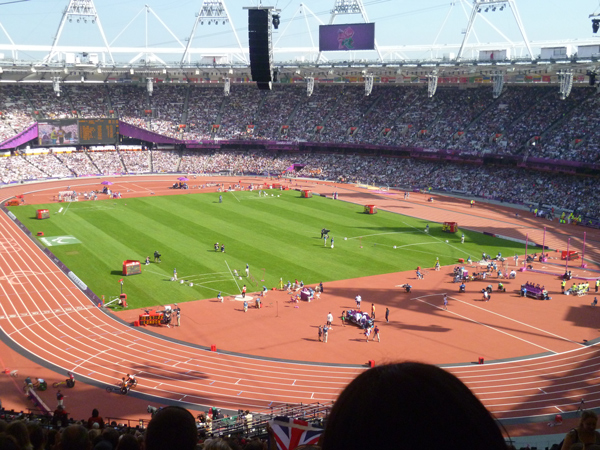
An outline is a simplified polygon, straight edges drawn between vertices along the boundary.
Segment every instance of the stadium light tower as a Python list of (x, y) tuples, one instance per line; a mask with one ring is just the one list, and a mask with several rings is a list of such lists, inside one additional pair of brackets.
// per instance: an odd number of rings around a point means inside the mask
[(504, 85), (504, 74), (501, 72), (497, 72), (496, 74), (492, 75), (493, 89), (493, 98), (495, 99), (499, 98), (502, 93)]
[(374, 79), (373, 74), (365, 74), (365, 96), (369, 96), (372, 92)]
[(206, 22), (207, 25), (229, 24), (237, 41), (240, 52), (239, 58), (245, 63), (248, 63), (238, 35), (226, 7), (224, 0), (203, 0), (200, 10), (196, 15), (196, 19), (189, 37), (188, 41), (181, 59), (181, 64), (185, 63), (187, 58), (190, 63), (190, 56), (189, 52), (198, 24), (202, 25)]
[(516, 5), (516, 0), (473, 0), (473, 6), (463, 41), (459, 50), (456, 60), (459, 61), (462, 57), (463, 52), (472, 31), (476, 19), (478, 15), (491, 9), (494, 11), (499, 7), (501, 11), (507, 6), (512, 12), (515, 20), (523, 39), (524, 43), (528, 50), (530, 58), (534, 59), (533, 53)]
[(597, 34), (600, 29), (600, 13), (598, 13), (598, 9), (596, 9), (593, 13), (588, 16), (592, 19), (592, 30), (594, 34)]
[(149, 96), (152, 96), (153, 92), (153, 78), (147, 77), (146, 80), (146, 88)]
[(307, 89), (307, 97), (313, 96), (312, 95), (314, 91), (314, 77), (310, 76), (312, 77), (306, 77)]
[(43, 62), (50, 62), (58, 53), (56, 47), (58, 43), (64, 27), (67, 22), (72, 22), (74, 18), (79, 22), (83, 21), (85, 24), (89, 20), (92, 24), (96, 24), (98, 27), (112, 64), (115, 63), (98, 15), (93, 0), (70, 0), (68, 5), (65, 9), (49, 54), (44, 58)]
[(428, 97), (431, 98), (435, 95), (437, 89), (438, 83), (438, 74), (437, 70), (434, 70), (434, 71), (427, 75), (428, 85)]
[(561, 100), (566, 100), (569, 96), (571, 92), (573, 85), (573, 70), (563, 70), (558, 72), (559, 88), (559, 92)]
[[(335, 3), (331, 13), (329, 24), (332, 25), (337, 15), (357, 14), (361, 15), (364, 22), (369, 23), (368, 15), (361, 0), (335, 0)], [(375, 49), (378, 55), (380, 61), (384, 61), (377, 44), (377, 42), (375, 39)], [(321, 59), (321, 51), (318, 56), (317, 61)]]
[(60, 82), (61, 84), (61, 78), (59, 77), (52, 77), (52, 82), (53, 90), (58, 98), (59, 96), (60, 98), (61, 91), (61, 87)]

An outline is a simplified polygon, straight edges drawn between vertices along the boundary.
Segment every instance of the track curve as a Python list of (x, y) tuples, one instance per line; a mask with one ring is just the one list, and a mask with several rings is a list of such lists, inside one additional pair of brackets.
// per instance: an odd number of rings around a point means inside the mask
[[(0, 215), (0, 327), (5, 339), (17, 345), (25, 352), (64, 370), (73, 371), (85, 380), (110, 385), (125, 372), (137, 372), (140, 383), (137, 390), (156, 398), (180, 401), (200, 406), (212, 405), (235, 410), (239, 408), (257, 410), (290, 403), (332, 402), (349, 381), (366, 368), (353, 366), (285, 362), (264, 358), (217, 353), (170, 341), (158, 335), (140, 331), (125, 324), (95, 306), (5, 213)], [(447, 368), (464, 381), (498, 418), (508, 420), (528, 418), (576, 410), (584, 396), (587, 407), (600, 407), (600, 350), (594, 345), (585, 345), (566, 352), (495, 364), (458, 366)], [(32, 190), (30, 185), (10, 189), (11, 195)], [(564, 236), (554, 234), (549, 238), (561, 243)], [(427, 217), (431, 221), (444, 212), (432, 210), (435, 214)], [(387, 210), (386, 202), (382, 200), (380, 205)]]

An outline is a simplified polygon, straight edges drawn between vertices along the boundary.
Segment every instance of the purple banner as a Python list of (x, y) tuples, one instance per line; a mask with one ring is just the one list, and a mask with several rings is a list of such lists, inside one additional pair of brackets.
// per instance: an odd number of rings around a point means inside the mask
[(0, 149), (4, 150), (8, 149), (12, 149), (24, 144), (38, 137), (38, 126), (36, 122), (26, 129), (18, 134), (8, 139), (0, 144)]
[(319, 51), (342, 51), (365, 50), (373, 50), (375, 46), (375, 23), (359, 23), (357, 24), (319, 25)]
[(583, 167), (584, 165), (583, 163), (575, 161), (563, 160), (548, 159), (540, 158), (528, 157), (526, 161), (527, 163), (542, 164), (547, 164), (559, 166), (569, 166), (574, 168)]
[(159, 144), (173, 144), (182, 143), (184, 142), (173, 138), (167, 137), (157, 133), (149, 131), (127, 123), (119, 120), (119, 134), (125, 136)]

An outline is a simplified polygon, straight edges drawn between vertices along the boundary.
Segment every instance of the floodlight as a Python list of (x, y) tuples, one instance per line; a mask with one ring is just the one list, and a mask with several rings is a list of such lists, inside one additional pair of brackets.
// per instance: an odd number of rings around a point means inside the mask
[(273, 14), (272, 17), (272, 22), (274, 29), (278, 29), (278, 28), (280, 24), (280, 15), (278, 14)]
[(599, 31), (600, 27), (600, 19), (593, 19), (592, 21), (592, 25), (593, 33), (595, 34)]

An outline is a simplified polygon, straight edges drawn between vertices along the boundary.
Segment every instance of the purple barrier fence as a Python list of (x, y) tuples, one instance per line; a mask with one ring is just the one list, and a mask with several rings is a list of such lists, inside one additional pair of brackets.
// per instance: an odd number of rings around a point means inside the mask
[(6, 140), (0, 144), (0, 149), (3, 150), (15, 148), (28, 142), (38, 137), (38, 126), (36, 122), (26, 129), (18, 134)]
[(179, 140), (161, 135), (161, 134), (150, 131), (144, 129), (127, 123), (119, 120), (119, 134), (125, 136), (159, 144), (176, 144), (185, 142)]

